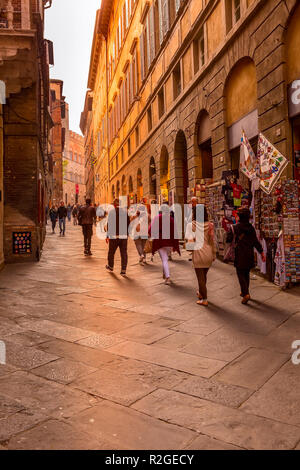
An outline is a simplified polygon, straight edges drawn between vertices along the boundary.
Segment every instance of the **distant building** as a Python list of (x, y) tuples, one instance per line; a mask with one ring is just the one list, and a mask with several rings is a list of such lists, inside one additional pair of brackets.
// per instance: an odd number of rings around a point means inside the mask
[(66, 111), (67, 113), (65, 98), (63, 95), (63, 81), (55, 79), (51, 79), (50, 82), (50, 112), (54, 126), (51, 130), (51, 142), (53, 165), (53, 185), (52, 200), (49, 202), (53, 205), (58, 205), (63, 198), (63, 155), (67, 130)]
[(85, 178), (85, 168), (84, 145), (84, 140), (82, 136), (72, 131), (68, 131), (67, 135), (68, 135), (64, 152), (63, 161), (63, 187), (64, 201), (66, 205), (70, 204), (73, 205), (77, 203), (82, 204), (85, 202), (86, 191)]

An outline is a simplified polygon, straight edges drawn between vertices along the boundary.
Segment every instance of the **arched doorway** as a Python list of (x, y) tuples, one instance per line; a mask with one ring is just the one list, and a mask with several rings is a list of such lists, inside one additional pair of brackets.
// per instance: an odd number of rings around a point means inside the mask
[(151, 199), (155, 199), (157, 196), (157, 192), (156, 173), (156, 167), (154, 157), (151, 157), (149, 167), (149, 187), (150, 197)]
[(202, 110), (199, 114), (197, 120), (195, 138), (196, 136), (195, 149), (195, 153), (198, 157), (199, 172), (197, 172), (201, 178), (205, 179), (209, 179), (213, 178), (213, 169), (212, 146), (211, 133), (212, 127), (210, 118), (208, 113), (206, 110)]
[(116, 197), (119, 198), (120, 194), (120, 182), (118, 179), (116, 187)]
[(169, 155), (166, 147), (164, 146), (163, 146), (161, 151), (160, 162), (160, 193), (162, 201), (160, 202), (167, 201), (168, 201), (169, 197), (170, 183), (170, 164)]
[(112, 198), (114, 201), (115, 197), (115, 187), (113, 184), (112, 189)]
[(143, 188), (142, 173), (141, 169), (138, 169), (137, 174), (137, 202), (140, 202), (143, 197)]
[(257, 87), (256, 68), (253, 60), (249, 57), (244, 57), (235, 64), (230, 73), (226, 82), (224, 92), (225, 98), (226, 120), (228, 139), (228, 146), (230, 161), (229, 161), (231, 170), (238, 170), (240, 161), (240, 145), (242, 130), (244, 130), (246, 135), (250, 142), (255, 153), (257, 149), (258, 125), (257, 96)]
[(300, 99), (300, 62), (298, 57), (300, 46), (300, 5), (298, 5), (293, 12), (288, 24), (285, 40), (285, 45), (286, 49), (285, 53), (286, 57), (286, 76), (288, 88), (287, 93), (288, 93), (289, 115), (292, 138), (292, 143), (290, 152), (293, 156), (293, 165), (289, 165), (290, 169), (290, 174), (300, 182)]
[(177, 134), (175, 142), (174, 158), (175, 162), (175, 166), (176, 196), (177, 202), (182, 204), (186, 204), (188, 199), (188, 192), (189, 184), (188, 173), (187, 150), (187, 143), (186, 138), (184, 133), (181, 129)]

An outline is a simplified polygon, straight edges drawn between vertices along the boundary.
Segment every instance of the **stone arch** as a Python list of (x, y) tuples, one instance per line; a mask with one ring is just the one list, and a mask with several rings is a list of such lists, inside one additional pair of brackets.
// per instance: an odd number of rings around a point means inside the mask
[(176, 136), (175, 143), (174, 153), (175, 169), (175, 188), (176, 198), (177, 202), (183, 204), (187, 203), (188, 195), (189, 182), (188, 173), (188, 166), (187, 143), (186, 136), (182, 130), (179, 130)]
[(196, 162), (196, 171), (198, 178), (209, 179), (213, 178), (213, 168), (212, 145), (212, 123), (208, 112), (203, 108), (199, 113), (197, 118), (195, 132), (195, 139), (194, 143)]

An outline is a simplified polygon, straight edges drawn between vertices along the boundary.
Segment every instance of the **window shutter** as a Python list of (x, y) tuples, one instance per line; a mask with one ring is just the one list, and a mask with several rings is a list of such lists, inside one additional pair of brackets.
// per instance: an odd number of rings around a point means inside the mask
[(151, 42), (150, 37), (150, 22), (149, 15), (147, 15), (146, 24), (146, 37), (145, 39), (147, 43), (146, 50), (147, 48), (147, 72), (152, 62), (151, 59), (151, 52), (150, 47)]
[(181, 2), (181, 0), (175, 0), (175, 6), (176, 14), (177, 14), (180, 8)]
[(160, 45), (162, 44), (164, 37), (163, 19), (163, 1), (165, 0), (158, 0), (158, 5), (159, 23), (159, 37)]
[(142, 33), (140, 37), (140, 54), (141, 72), (141, 79), (142, 83), (145, 77), (145, 66), (144, 53), (145, 49), (144, 44), (144, 34)]
[(139, 90), (139, 75), (138, 62), (137, 47), (135, 50), (135, 89), (134, 94), (137, 95)]
[(125, 5), (124, 3), (125, 11), (125, 22), (126, 30), (127, 30), (129, 22), (128, 19), (128, 0), (125, 0)]
[(150, 63), (152, 63), (154, 59), (156, 54), (155, 47), (155, 12), (154, 5), (152, 5), (149, 12), (149, 21), (150, 41)]
[(167, 33), (169, 29), (169, 0), (162, 0), (163, 21), (163, 35), (165, 36)]
[(130, 67), (130, 101), (130, 105), (132, 104), (134, 95), (134, 66), (133, 62), (131, 62)]

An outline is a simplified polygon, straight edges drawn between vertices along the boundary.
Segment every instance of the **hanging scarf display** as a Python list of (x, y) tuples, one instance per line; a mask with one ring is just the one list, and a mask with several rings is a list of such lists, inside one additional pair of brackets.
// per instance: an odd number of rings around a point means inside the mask
[(261, 132), (258, 140), (258, 156), (260, 167), (260, 187), (265, 193), (270, 194), (281, 174), (288, 164), (287, 160), (266, 138)]
[(247, 178), (251, 180), (257, 177), (257, 159), (253, 150), (246, 136), (244, 131), (242, 131), (241, 143), (240, 150), (240, 171), (247, 176)]

